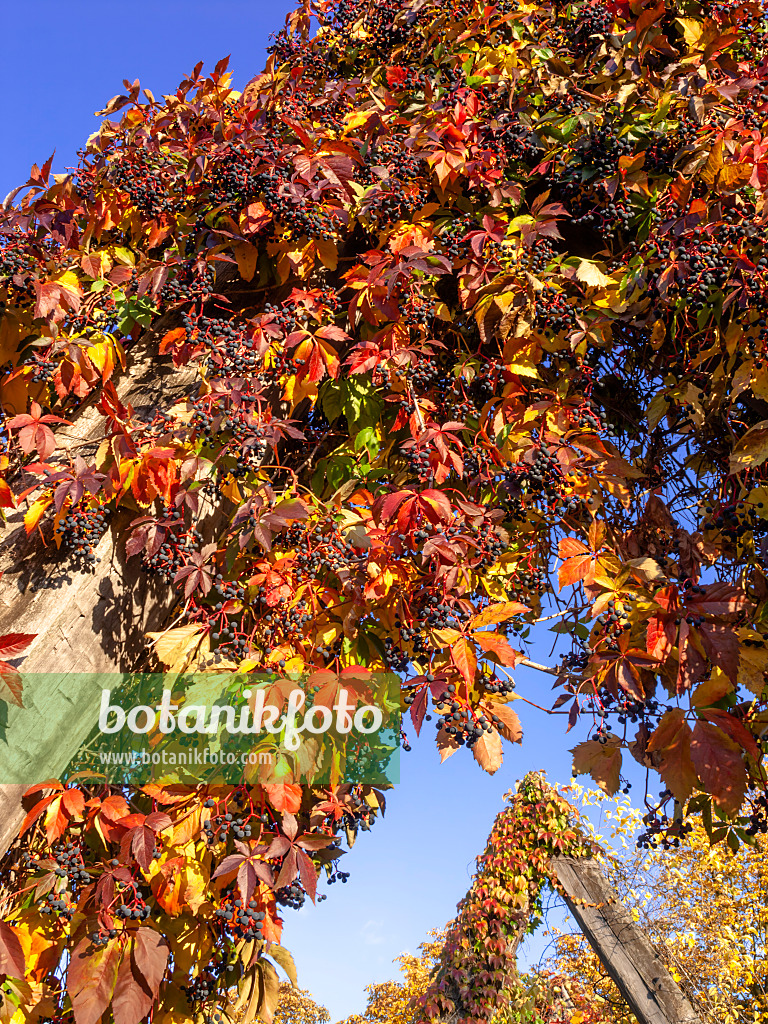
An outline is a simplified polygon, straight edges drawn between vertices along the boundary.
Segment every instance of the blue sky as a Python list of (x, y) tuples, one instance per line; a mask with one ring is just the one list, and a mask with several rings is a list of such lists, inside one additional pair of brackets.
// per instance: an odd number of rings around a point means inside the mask
[[(392, 958), (405, 949), (413, 952), (431, 928), (444, 925), (467, 889), (477, 853), (481, 852), (505, 792), (530, 769), (544, 769), (552, 782), (570, 780), (570, 745), (586, 736), (586, 726), (565, 737), (563, 721), (526, 707), (520, 712), (526, 733), (523, 746), (507, 750), (504, 766), (492, 777), (483, 774), (464, 750), (441, 766), (429, 726), (410, 754), (402, 754), (401, 784), (391, 793), (386, 817), (343, 858), (343, 868), (352, 874), (347, 884), (330, 887), (325, 903), (286, 914), (285, 944), (295, 955), (301, 984), (328, 1006), (334, 1020), (363, 1009), (365, 984), (395, 976)], [(73, 0), (67, 5), (38, 0), (32, 17), (24, 4), (9, 4), (4, 11), (0, 48), (0, 111), (6, 140), (0, 160), (0, 198), (27, 178), (32, 162), (43, 163), (55, 148), (54, 173), (76, 163), (76, 151), (99, 125), (92, 113), (123, 89), (122, 78), (138, 79), (158, 96), (171, 91), (200, 59), (208, 69), (229, 53), (236, 88), (262, 70), (269, 34), (280, 29), (292, 5), (284, 0), (204, 3), (136, 0), (120, 5)], [(539, 704), (551, 704), (550, 678), (524, 668), (518, 674), (518, 690)], [(536, 660), (548, 661), (549, 644), (533, 651)], [(631, 765), (636, 796), (642, 781)]]

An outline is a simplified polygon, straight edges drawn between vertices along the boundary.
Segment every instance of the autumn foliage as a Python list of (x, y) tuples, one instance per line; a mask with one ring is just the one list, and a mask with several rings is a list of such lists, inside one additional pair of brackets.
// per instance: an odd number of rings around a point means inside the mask
[[(574, 767), (615, 793), (627, 755), (659, 774), (665, 788), (650, 824), (673, 842), (689, 813), (733, 847), (765, 828), (766, 631), (768, 504), (768, 305), (765, 8), (753, 0), (524, 4), (413, 0), (305, 0), (276, 40), (264, 72), (237, 93), (223, 62), (206, 78), (199, 65), (174, 94), (158, 99), (135, 81), (111, 101), (72, 174), (50, 176), (50, 160), (4, 202), (0, 227), (0, 400), (3, 408), (0, 505), (34, 544), (53, 546), (73, 572), (96, 571), (94, 543), (113, 528), (140, 572), (154, 574), (179, 596), (172, 627), (154, 651), (166, 669), (319, 672), (356, 668), (399, 673), (415, 733), (431, 715), (443, 759), (466, 747), (487, 772), (501, 766), (503, 742), (523, 739), (513, 700), (594, 724), (595, 734), (574, 748)], [(38, 792), (10, 867), (2, 948), (6, 1014), (134, 1024), (145, 1017), (168, 1024), (222, 1004), (221, 993), (238, 985), (246, 1015), (270, 1014), (277, 998), (280, 927), (275, 899), (300, 899), (348, 831), (368, 827), (383, 797), (353, 785), (295, 792), (289, 770), (284, 789), (114, 791), (73, 779)], [(140, 410), (131, 404), (131, 369), (145, 359), (196, 378), (183, 397)], [(539, 693), (526, 640), (533, 623), (551, 617), (563, 647)], [(101, 443), (77, 449), (75, 424), (86, 403), (102, 417)], [(203, 834), (211, 812), (242, 824)]]

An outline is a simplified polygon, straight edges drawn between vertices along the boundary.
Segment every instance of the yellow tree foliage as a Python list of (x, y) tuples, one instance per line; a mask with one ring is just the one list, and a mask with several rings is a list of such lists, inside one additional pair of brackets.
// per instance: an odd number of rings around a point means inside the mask
[(331, 1019), (328, 1010), (315, 1002), (309, 992), (295, 987), (286, 982), (279, 985), (279, 999), (272, 1024), (327, 1024)]
[[(722, 843), (712, 848), (703, 825), (693, 825), (677, 847), (636, 841), (643, 828), (642, 814), (627, 801), (574, 785), (565, 792), (579, 794), (583, 807), (599, 809), (598, 825), (591, 826), (585, 816), (581, 820), (606, 852), (605, 869), (626, 908), (643, 929), (705, 1024), (768, 1024), (768, 837), (759, 833), (752, 845), (742, 844), (735, 853)], [(554, 928), (554, 952), (531, 973), (520, 973), (520, 999), (494, 1016), (491, 1024), (638, 1024), (636, 1019), (581, 932), (564, 933)], [(362, 1015), (354, 1014), (339, 1024), (413, 1024), (423, 1018), (412, 1007), (427, 992), (433, 970), (440, 963), (446, 932), (433, 930), (416, 955), (407, 952), (396, 958), (401, 978), (367, 986), (368, 1005)]]
[(371, 984), (366, 987), (367, 1007), (362, 1015), (354, 1014), (344, 1020), (342, 1024), (411, 1024), (419, 1019), (419, 1014), (411, 1006), (411, 1002), (426, 991), (431, 972), (438, 962), (445, 937), (445, 931), (431, 930), (428, 941), (419, 945), (419, 954), (403, 953), (393, 961), (398, 964), (402, 976), (402, 980)]
[[(602, 839), (612, 838), (616, 854), (607, 865), (609, 877), (632, 916), (644, 928), (654, 946), (706, 1024), (766, 1024), (768, 1020), (768, 837), (758, 833), (752, 845), (743, 845), (734, 853), (722, 844), (712, 847), (703, 826), (695, 823), (677, 848), (665, 849), (660, 845), (638, 850), (633, 841), (642, 824), (640, 813), (624, 802), (593, 792), (584, 794), (584, 802), (603, 807)], [(574, 1001), (585, 1010), (576, 1020), (598, 1024), (635, 1024), (635, 1019), (582, 934), (557, 934), (554, 954), (545, 964), (550, 971), (566, 978)]]

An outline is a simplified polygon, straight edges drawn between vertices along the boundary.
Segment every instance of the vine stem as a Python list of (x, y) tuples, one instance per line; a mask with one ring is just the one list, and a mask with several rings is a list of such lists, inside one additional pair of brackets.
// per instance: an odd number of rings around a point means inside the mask
[(570, 614), (578, 614), (590, 607), (589, 604), (575, 609), (567, 608), (559, 611), (551, 615), (545, 616), (532, 621), (531, 625), (537, 624), (566, 616)]
[(561, 676), (561, 670), (557, 668), (540, 664), (533, 661), (526, 657), (522, 657), (517, 660), (517, 664), (521, 664), (532, 668), (550, 675)]

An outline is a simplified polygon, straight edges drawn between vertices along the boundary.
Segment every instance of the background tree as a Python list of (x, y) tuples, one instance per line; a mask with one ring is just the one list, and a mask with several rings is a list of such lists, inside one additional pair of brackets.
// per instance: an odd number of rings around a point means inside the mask
[[(670, 843), (684, 836), (691, 814), (732, 847), (767, 827), (762, 741), (765, 727), (766, 348), (765, 10), (758, 2), (534, 5), (305, 0), (276, 41), (265, 72), (236, 94), (222, 62), (208, 78), (199, 69), (161, 100), (128, 81), (71, 175), (49, 179), (50, 161), (4, 203), (0, 340), (4, 421), (1, 502), (7, 513), (0, 648), (27, 656), (26, 667), (139, 666), (145, 628), (163, 667), (308, 674), (329, 701), (348, 670), (363, 684), (381, 670), (399, 673), (415, 732), (431, 718), (443, 758), (465, 747), (491, 773), (523, 731), (512, 700), (594, 723), (595, 734), (574, 748), (574, 767), (615, 793), (625, 752), (662, 777), (665, 789), (649, 806), (648, 829)], [(227, 792), (159, 786), (121, 792), (76, 781), (32, 793), (22, 839), (4, 865), (8, 910), (2, 936), (7, 1005), (29, 1017), (38, 1008), (87, 1024), (110, 1012), (118, 1024), (204, 1014), (237, 985), (248, 1017), (274, 1009), (282, 951), (277, 907), (313, 897), (317, 870), (333, 871), (343, 837), (370, 825), (384, 798), (367, 786), (297, 787), (300, 766), (287, 763), (284, 784), (250, 781)], [(516, 694), (510, 670), (533, 665), (527, 632), (549, 616), (565, 646), (542, 691)], [(7, 659), (0, 672), (12, 737), (25, 684)], [(152, 586), (139, 619), (125, 613), (138, 578)], [(281, 702), (279, 679), (259, 680)]]
[[(768, 843), (763, 835), (733, 853), (721, 844), (713, 847), (703, 827), (697, 823), (681, 843), (668, 852), (658, 848), (638, 849), (633, 841), (642, 829), (640, 814), (625, 802), (607, 801), (600, 793), (585, 794), (585, 803), (600, 806), (605, 820), (600, 832), (618, 848), (618, 855), (608, 862), (609, 876), (623, 903), (648, 933), (657, 951), (704, 1021), (749, 1024), (768, 1021), (768, 972), (765, 966), (768, 919)], [(574, 994), (588, 990), (606, 1024), (633, 1024), (635, 1019), (581, 934), (576, 932), (555, 937), (553, 954), (546, 962), (547, 969), (565, 977)]]
[(445, 933), (434, 929), (427, 940), (419, 945), (417, 954), (403, 953), (395, 961), (403, 978), (399, 981), (388, 981), (367, 986), (367, 1007), (362, 1015), (354, 1014), (347, 1018), (342, 1024), (388, 1024), (397, 1020), (409, 1024), (419, 1019), (419, 1012), (414, 1006), (414, 1001), (426, 990), (430, 975), (437, 963), (444, 943)]
[(317, 1004), (312, 998), (310, 993), (304, 990), (295, 988), (291, 984), (282, 982), (279, 989), (279, 997), (274, 1019), (275, 1024), (327, 1024), (330, 1020), (330, 1014), (326, 1008)]
[[(705, 830), (699, 824), (673, 849), (637, 848), (636, 840), (643, 827), (640, 813), (623, 799), (577, 788), (563, 791), (581, 808), (592, 808), (599, 812), (599, 827), (593, 828), (583, 816), (580, 825), (593, 835), (607, 855), (603, 862), (610, 881), (624, 905), (645, 930), (662, 959), (685, 992), (701, 1019), (709, 1024), (764, 1024), (768, 1019), (768, 977), (766, 973), (766, 923), (768, 919), (768, 852), (764, 836), (732, 853), (723, 843), (712, 847)], [(520, 976), (520, 990), (509, 1005), (488, 1018), (498, 1024), (555, 1024), (561, 1020), (578, 1024), (636, 1024), (636, 1019), (579, 929), (569, 932), (555, 926), (551, 953)], [(349, 1017), (342, 1024), (384, 1024), (423, 1019), (418, 1009), (431, 989), (435, 968), (445, 961), (446, 931), (432, 933), (416, 954), (404, 954), (395, 960), (404, 978), (369, 986), (366, 1013)], [(543, 902), (544, 919), (551, 918), (556, 902), (552, 889)], [(472, 945), (463, 954), (469, 959)]]

